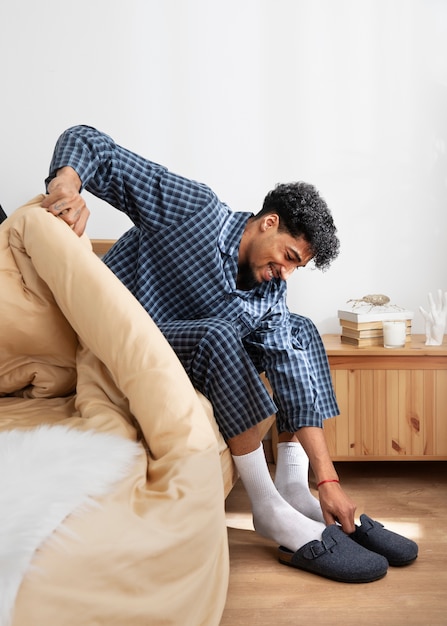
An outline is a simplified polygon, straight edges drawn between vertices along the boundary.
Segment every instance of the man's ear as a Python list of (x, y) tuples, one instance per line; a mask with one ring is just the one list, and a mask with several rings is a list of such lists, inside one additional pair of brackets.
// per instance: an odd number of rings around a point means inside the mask
[(264, 218), (262, 224), (262, 230), (266, 231), (270, 228), (279, 226), (279, 217), (277, 214), (273, 213), (271, 214), (267, 214)]

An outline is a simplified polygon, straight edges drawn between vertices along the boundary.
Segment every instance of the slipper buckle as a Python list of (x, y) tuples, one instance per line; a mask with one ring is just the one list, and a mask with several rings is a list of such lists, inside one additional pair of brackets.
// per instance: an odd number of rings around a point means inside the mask
[(318, 557), (334, 548), (337, 542), (331, 537), (323, 539), (322, 540), (310, 546), (310, 551), (314, 559)]

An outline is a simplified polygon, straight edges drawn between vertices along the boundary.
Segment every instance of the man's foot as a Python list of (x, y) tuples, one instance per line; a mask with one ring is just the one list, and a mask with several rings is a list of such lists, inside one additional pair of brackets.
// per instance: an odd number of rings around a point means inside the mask
[(411, 563), (418, 557), (418, 545), (412, 540), (388, 530), (379, 522), (373, 520), (365, 514), (360, 515), (361, 526), (356, 526), (355, 532), (350, 535), (353, 540), (362, 546), (387, 558), (390, 565), (395, 566), (403, 566)]
[(270, 498), (266, 498), (257, 506), (253, 505), (253, 521), (255, 529), (259, 534), (266, 538), (270, 539), (294, 552), (310, 541), (321, 539), (322, 534), (325, 529), (325, 525), (308, 518), (290, 506), (276, 491), (276, 495)]
[(320, 539), (325, 525), (308, 518), (296, 510), (284, 500), (277, 490), (272, 480), (261, 443), (256, 450), (240, 456), (232, 455), (251, 503), (254, 525), (257, 532), (266, 538), (270, 539), (287, 548), (294, 551), (310, 541)]
[(280, 546), (279, 551), (279, 559), (280, 563), (316, 574), (336, 581), (350, 583), (365, 583), (377, 580), (385, 576), (388, 568), (388, 562), (386, 558), (368, 550), (355, 542), (336, 525), (330, 525), (324, 530), (321, 541), (312, 541), (295, 552)]

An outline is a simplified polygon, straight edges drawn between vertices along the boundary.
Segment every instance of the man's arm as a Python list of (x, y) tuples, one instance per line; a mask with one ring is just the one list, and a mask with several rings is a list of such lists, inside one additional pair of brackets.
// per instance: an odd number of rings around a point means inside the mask
[(82, 189), (87, 188), (95, 195), (115, 206), (120, 202), (115, 195), (110, 192), (110, 188), (117, 189), (123, 188), (110, 173), (114, 144), (113, 139), (89, 126), (75, 126), (64, 131), (57, 141), (53, 154), (48, 177), (46, 181), (48, 196), (43, 202), (42, 206), (68, 223), (79, 236), (83, 233), (90, 213), (81, 195)]
[[(87, 214), (84, 209), (85, 205), (78, 195), (84, 189), (127, 215), (136, 226), (150, 234), (157, 232), (162, 228), (170, 228), (181, 220), (189, 217), (200, 209), (206, 210), (212, 194), (204, 186), (167, 172), (167, 168), (138, 155), (118, 145), (111, 137), (89, 126), (76, 126), (64, 131), (57, 141), (50, 166), (50, 172), (46, 182), (50, 197), (43, 206), (58, 214), (63, 210), (72, 207), (72, 210), (62, 214), (63, 219), (72, 224), (79, 220), (73, 228), (79, 234), (85, 226)], [(60, 202), (68, 203), (61, 208)]]
[(83, 234), (90, 213), (81, 195), (82, 190), (86, 189), (102, 200), (121, 210), (126, 206), (126, 194), (122, 170), (116, 152), (117, 147), (112, 138), (90, 126), (73, 126), (62, 133), (57, 141), (51, 161), (49, 175), (45, 182), (49, 196), (42, 202), (42, 207), (59, 216), (79, 235)]

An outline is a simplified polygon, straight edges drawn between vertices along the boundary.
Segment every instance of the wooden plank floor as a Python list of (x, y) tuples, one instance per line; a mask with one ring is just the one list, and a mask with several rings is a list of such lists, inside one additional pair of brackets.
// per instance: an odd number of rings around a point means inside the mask
[(447, 626), (447, 462), (353, 462), (336, 464), (344, 487), (357, 504), (357, 515), (364, 512), (385, 524), (388, 529), (404, 534), (419, 543), (419, 556), (416, 562), (404, 568), (391, 568), (382, 580), (367, 584), (353, 585), (335, 582), (279, 564), (276, 555), (276, 545), (257, 536), (253, 530), (248, 499), (240, 480), (227, 498), (226, 505), (231, 565), (229, 591), (221, 626), (288, 626), (293, 625), (328, 626), (333, 625), (354, 626)]

